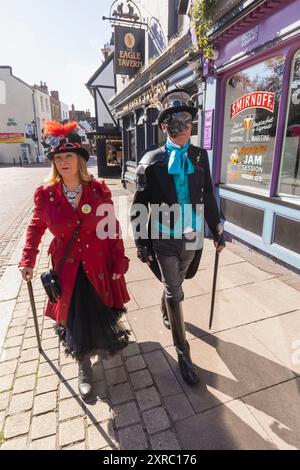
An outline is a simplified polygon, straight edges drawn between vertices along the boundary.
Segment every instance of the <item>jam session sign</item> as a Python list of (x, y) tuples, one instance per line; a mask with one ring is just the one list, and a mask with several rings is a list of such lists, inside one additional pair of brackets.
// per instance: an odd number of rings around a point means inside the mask
[(115, 73), (122, 75), (135, 75), (145, 64), (145, 30), (134, 28), (128, 28), (121, 26), (115, 26)]

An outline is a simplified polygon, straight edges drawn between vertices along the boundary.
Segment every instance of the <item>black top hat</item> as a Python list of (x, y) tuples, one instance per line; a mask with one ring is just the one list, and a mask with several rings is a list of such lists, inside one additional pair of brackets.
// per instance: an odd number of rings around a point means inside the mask
[(195, 106), (194, 102), (192, 100), (190, 94), (186, 90), (182, 89), (175, 89), (170, 91), (163, 95), (161, 101), (163, 109), (160, 112), (158, 119), (158, 124), (160, 128), (167, 115), (168, 115), (180, 112), (187, 112), (191, 114), (193, 119), (199, 111)]
[(78, 128), (78, 124), (75, 122), (71, 122), (66, 124), (62, 124), (56, 121), (46, 121), (44, 128), (44, 139), (42, 143), (44, 147), (49, 149), (46, 155), (49, 160), (52, 162), (55, 154), (73, 152), (83, 157), (87, 162), (89, 159), (89, 153), (82, 147), (82, 143), (81, 138), (75, 130)]

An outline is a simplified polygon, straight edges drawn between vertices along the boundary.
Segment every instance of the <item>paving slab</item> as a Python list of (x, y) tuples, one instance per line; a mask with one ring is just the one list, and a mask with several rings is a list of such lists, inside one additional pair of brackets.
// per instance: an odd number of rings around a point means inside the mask
[(300, 384), (300, 379), (298, 378), (272, 387), (258, 392), (244, 398), (245, 405), (260, 425), (265, 431), (274, 444), (275, 448), (283, 450), (300, 449), (300, 423), (299, 419), (300, 413), (300, 402), (299, 398)]

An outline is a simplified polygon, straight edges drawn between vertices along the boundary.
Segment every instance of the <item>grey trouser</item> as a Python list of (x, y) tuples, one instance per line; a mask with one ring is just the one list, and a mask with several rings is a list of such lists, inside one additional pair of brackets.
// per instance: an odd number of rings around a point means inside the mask
[(185, 275), (195, 255), (195, 250), (186, 250), (186, 239), (180, 239), (152, 240), (153, 249), (160, 269), (163, 284), (164, 284), (166, 297), (175, 301), (179, 302), (184, 299), (184, 293), (182, 288), (182, 284), (185, 278)]

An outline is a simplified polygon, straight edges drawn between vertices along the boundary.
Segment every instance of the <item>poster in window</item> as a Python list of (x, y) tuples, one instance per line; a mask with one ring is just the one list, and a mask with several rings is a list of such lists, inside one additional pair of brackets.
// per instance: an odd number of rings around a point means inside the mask
[(279, 56), (257, 64), (234, 75), (228, 80), (226, 97), (222, 165), (222, 182), (229, 185), (234, 185), (248, 189), (255, 188), (266, 192), (270, 185), (279, 105), (281, 93), (283, 73), (284, 58)]

